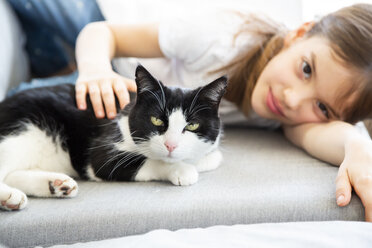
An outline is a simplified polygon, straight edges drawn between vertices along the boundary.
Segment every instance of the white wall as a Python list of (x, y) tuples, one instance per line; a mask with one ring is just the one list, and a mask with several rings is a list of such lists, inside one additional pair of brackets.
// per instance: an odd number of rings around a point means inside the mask
[(278, 20), (291, 27), (301, 23), (301, 1), (297, 0), (268, 0), (264, 1), (254, 0), (155, 0), (98, 0), (100, 6), (105, 16), (108, 17), (110, 21), (115, 21), (136, 22), (140, 21), (145, 22), (160, 19), (166, 16), (169, 16), (181, 14), (186, 11), (200, 10), (212, 8), (217, 8), (221, 7), (225, 8), (236, 9), (245, 12), (245, 11), (260, 12), (265, 13), (275, 20)]
[(319, 0), (302, 0), (302, 17), (303, 21), (306, 21), (315, 20), (326, 14), (337, 10), (343, 7), (351, 5), (357, 3), (367, 3), (372, 4), (372, 0), (363, 1), (351, 0), (339, 0), (335, 1)]
[(351, 0), (261, 0), (97, 0), (105, 16), (111, 21), (127, 22), (127, 23), (155, 21), (165, 17), (181, 14), (186, 11), (192, 11), (196, 9), (200, 10), (217, 7), (230, 8), (244, 11), (260, 12), (265, 13), (273, 19), (283, 23), (290, 28), (295, 28), (303, 22), (312, 20), (343, 7), (359, 2), (364, 2), (372, 4), (372, 0), (363, 1)]

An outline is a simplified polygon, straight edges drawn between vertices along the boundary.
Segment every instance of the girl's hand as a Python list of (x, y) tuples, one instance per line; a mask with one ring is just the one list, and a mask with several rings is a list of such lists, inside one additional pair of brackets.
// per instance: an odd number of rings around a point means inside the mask
[(115, 118), (116, 114), (115, 95), (118, 99), (121, 108), (124, 108), (126, 104), (128, 104), (130, 100), (128, 90), (135, 92), (136, 90), (136, 85), (134, 81), (123, 77), (111, 70), (106, 70), (108, 71), (85, 73), (80, 73), (75, 85), (76, 95), (76, 99), (77, 105), (80, 110), (84, 110), (87, 108), (86, 101), (86, 96), (88, 93), (94, 110), (95, 116), (98, 118), (104, 118), (106, 113), (108, 118), (111, 119)]
[(344, 160), (340, 166), (336, 182), (336, 194), (337, 204), (340, 206), (345, 206), (350, 203), (351, 198), (352, 186), (360, 198), (365, 208), (365, 215), (366, 221), (372, 222), (372, 140), (367, 140), (362, 142), (352, 142), (345, 147), (345, 156)]

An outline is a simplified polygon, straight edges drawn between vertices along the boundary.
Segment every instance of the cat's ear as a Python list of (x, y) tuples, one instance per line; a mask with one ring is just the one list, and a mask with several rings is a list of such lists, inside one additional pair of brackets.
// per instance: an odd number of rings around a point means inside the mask
[(223, 76), (219, 78), (208, 84), (201, 89), (199, 94), (199, 98), (218, 106), (226, 90), (228, 80), (226, 76)]
[(158, 89), (163, 87), (162, 83), (152, 76), (143, 66), (139, 64), (136, 69), (135, 75), (135, 79), (137, 86), (137, 94), (139, 95), (144, 92), (148, 91), (152, 92), (158, 90)]

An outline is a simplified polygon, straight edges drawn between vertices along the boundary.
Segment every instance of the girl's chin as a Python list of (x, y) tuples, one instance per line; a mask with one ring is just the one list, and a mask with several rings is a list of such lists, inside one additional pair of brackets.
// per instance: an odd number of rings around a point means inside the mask
[(259, 116), (266, 119), (272, 119), (272, 115), (271, 117), (270, 114), (267, 109), (266, 110), (264, 105), (260, 105), (252, 103), (252, 110)]
[(252, 106), (253, 111), (259, 116), (262, 118), (271, 120), (280, 121), (281, 121), (280, 119), (276, 117), (276, 116), (263, 106), (260, 108), (256, 108), (256, 109)]

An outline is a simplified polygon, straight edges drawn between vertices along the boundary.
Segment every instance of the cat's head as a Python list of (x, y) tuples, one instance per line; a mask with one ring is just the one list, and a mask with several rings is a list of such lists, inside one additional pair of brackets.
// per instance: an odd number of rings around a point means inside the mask
[(193, 90), (173, 87), (167, 87), (151, 75), (143, 66), (139, 65), (136, 70), (137, 95), (136, 102), (129, 114), (129, 126), (132, 137), (134, 141), (140, 148), (142, 154), (152, 159), (159, 159), (168, 162), (174, 162), (188, 160), (199, 159), (218, 145), (221, 129), (221, 125), (218, 113), (219, 104), (227, 86), (227, 78), (223, 77), (219, 78), (203, 87), (198, 88)]

